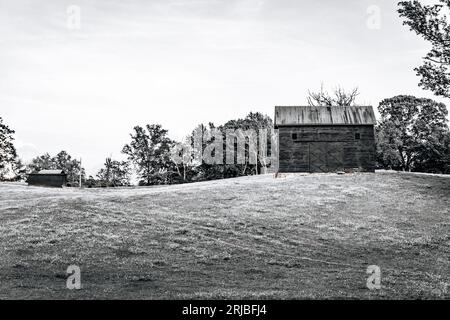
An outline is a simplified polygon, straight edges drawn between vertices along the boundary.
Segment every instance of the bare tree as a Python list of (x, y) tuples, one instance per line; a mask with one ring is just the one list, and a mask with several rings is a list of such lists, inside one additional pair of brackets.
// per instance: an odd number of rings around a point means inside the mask
[(314, 92), (308, 91), (308, 95), (307, 99), (310, 106), (349, 106), (356, 105), (356, 98), (359, 94), (358, 88), (355, 88), (350, 91), (346, 91), (340, 86), (334, 89), (332, 96), (326, 91), (325, 91), (322, 83), (320, 92)]

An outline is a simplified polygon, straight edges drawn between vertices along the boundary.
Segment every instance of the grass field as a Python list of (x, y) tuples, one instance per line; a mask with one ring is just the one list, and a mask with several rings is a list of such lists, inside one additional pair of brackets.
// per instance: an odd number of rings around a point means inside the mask
[[(0, 184), (0, 299), (47, 298), (71, 299), (75, 298), (200, 299), (263, 299), (344, 298), (395, 299), (450, 299), (450, 178), (415, 174), (379, 172), (374, 174), (289, 176), (275, 179), (271, 175), (241, 178), (184, 185), (122, 189), (55, 189), (32, 187), (20, 184)], [(81, 269), (82, 290), (66, 290), (66, 270), (69, 265), (78, 265)], [(366, 286), (368, 265), (378, 265), (381, 269), (381, 290), (369, 290)]]

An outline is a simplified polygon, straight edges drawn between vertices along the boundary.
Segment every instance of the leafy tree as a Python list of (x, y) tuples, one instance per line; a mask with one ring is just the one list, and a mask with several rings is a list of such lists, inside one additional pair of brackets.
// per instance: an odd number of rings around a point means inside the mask
[(167, 135), (168, 131), (162, 128), (161, 125), (146, 125), (145, 128), (138, 126), (134, 127), (134, 134), (131, 134), (131, 140), (130, 144), (125, 145), (122, 152), (127, 155), (129, 160), (134, 164), (141, 179), (140, 184), (142, 185), (165, 184), (170, 183), (170, 179), (166, 173), (172, 165), (171, 156), (171, 149), (174, 143)]
[(175, 148), (172, 149), (172, 153), (173, 167), (172, 171), (173, 173), (173, 183), (184, 183), (192, 181), (193, 178), (196, 173), (196, 167), (194, 153), (193, 140), (193, 136), (188, 136), (181, 142), (177, 143)]
[(75, 159), (65, 151), (61, 151), (51, 160), (55, 163), (55, 168), (63, 170), (66, 172), (69, 182), (74, 183), (79, 181), (80, 171), (81, 169), (82, 180), (84, 180), (85, 174), (84, 170), (81, 166), (80, 160)]
[(402, 1), (398, 3), (400, 7), (398, 11), (401, 17), (405, 18), (403, 24), (409, 26), (411, 30), (432, 44), (432, 48), (424, 58), (423, 65), (415, 69), (417, 75), (421, 77), (419, 85), (426, 89), (433, 91), (437, 95), (450, 98), (450, 25), (447, 15), (450, 9), (450, 0), (439, 0), (440, 4), (428, 5), (424, 5), (417, 1)]
[[(266, 159), (268, 159), (267, 155), (262, 155), (260, 146), (264, 143), (267, 147), (268, 152), (270, 152), (272, 139), (271, 138), (271, 130), (273, 127), (273, 122), (271, 118), (258, 112), (255, 113), (251, 112), (243, 119), (231, 120), (220, 127), (220, 130), (225, 131), (228, 129), (248, 131), (246, 130), (253, 130), (256, 135), (256, 149), (250, 147), (247, 142), (245, 146), (245, 164), (236, 164), (230, 168), (233, 171), (238, 168), (239, 175), (244, 175), (265, 173), (271, 162)], [(267, 134), (266, 141), (262, 141), (263, 137), (258, 134), (262, 132), (262, 130), (266, 130)], [(256, 164), (250, 164), (250, 159), (251, 155), (257, 159)], [(237, 144), (235, 149), (237, 149)]]
[(90, 188), (98, 186), (97, 180), (91, 175), (89, 175), (88, 178), (87, 178), (85, 183), (88, 188)]
[[(194, 158), (196, 165), (194, 169), (195, 174), (193, 177), (193, 181), (199, 181), (220, 179), (227, 178), (227, 166), (225, 163), (224, 154), (220, 160), (222, 163), (208, 163), (203, 157), (203, 156), (208, 145), (215, 143), (216, 135), (217, 131), (223, 140), (225, 133), (214, 125), (213, 123), (209, 123), (207, 126), (200, 124), (193, 133), (192, 142), (195, 139), (199, 139), (199, 136), (194, 138), (194, 134), (200, 136), (201, 141), (193, 144), (192, 148), (196, 154)], [(223, 152), (225, 145), (225, 141), (221, 141), (223, 142), (218, 144), (219, 148), (221, 147)], [(216, 150), (211, 155), (215, 157), (216, 155)]]
[(378, 165), (379, 167), (392, 170), (404, 170), (405, 166), (402, 165), (405, 161), (403, 154), (403, 142), (401, 139), (402, 135), (401, 131), (397, 125), (394, 121), (382, 121), (376, 128), (376, 153)]
[(308, 96), (307, 98), (309, 106), (349, 106), (356, 105), (356, 98), (359, 94), (358, 88), (355, 88), (351, 91), (346, 91), (340, 87), (335, 88), (333, 94), (329, 94), (328, 91), (324, 90), (323, 83), (319, 92), (314, 92), (308, 91)]
[(100, 179), (105, 181), (108, 183), (110, 183), (112, 179), (111, 180), (113, 173), (112, 175), (113, 167), (114, 167), (113, 160), (110, 158), (106, 158), (104, 166), (104, 169), (101, 169), (98, 175), (100, 178)]
[(377, 127), (377, 156), (379, 164), (386, 168), (409, 171), (429, 171), (444, 172), (448, 163), (446, 159), (449, 151), (448, 137), (449, 131), (446, 118), (448, 112), (446, 106), (442, 103), (436, 102), (430, 99), (418, 98), (411, 96), (397, 96), (392, 98), (383, 100), (379, 105), (378, 109), (381, 116), (381, 120)]
[(129, 162), (125, 161), (121, 161), (113, 160), (110, 157), (105, 160), (104, 168), (100, 169), (97, 175), (100, 181), (103, 186), (130, 186), (130, 179), (131, 173), (130, 169)]
[(13, 143), (14, 139), (13, 134), (15, 133), (14, 130), (10, 129), (7, 125), (3, 123), (3, 120), (0, 116), (0, 180), (3, 179), (6, 172), (12, 169), (17, 158), (17, 153)]
[[(191, 136), (191, 149), (194, 153), (201, 154), (205, 150), (206, 146), (214, 142), (215, 138), (213, 132), (217, 131), (222, 135), (223, 141), (222, 147), (224, 151), (222, 164), (209, 164), (203, 161), (199, 161), (193, 160), (194, 166), (190, 171), (193, 181), (209, 180), (235, 177), (255, 174), (266, 173), (267, 169), (271, 164), (267, 154), (261, 154), (261, 144), (266, 144), (270, 157), (271, 143), (271, 138), (273, 123), (271, 118), (263, 114), (250, 112), (245, 118), (241, 119), (231, 120), (222, 125), (217, 127), (212, 123), (207, 126), (201, 124), (193, 132)], [(233, 141), (234, 155), (234, 159), (232, 164), (227, 161), (227, 140), (226, 142), (227, 131), (232, 131), (237, 134), (240, 132), (252, 132), (256, 135), (253, 138), (255, 143), (253, 147), (250, 146), (250, 138), (240, 136), (241, 140), (246, 142), (239, 146), (237, 140)], [(195, 150), (200, 148), (193, 143), (196, 131), (200, 133), (203, 137), (201, 143), (201, 150)], [(238, 148), (244, 148), (243, 153), (243, 157), (238, 164)], [(263, 130), (267, 130), (267, 141), (261, 141), (265, 138), (259, 134)], [(251, 159), (257, 159), (255, 164)]]
[(450, 132), (447, 130), (439, 130), (437, 131), (431, 132), (426, 141), (419, 146), (418, 151), (419, 156), (418, 156), (414, 165), (414, 171), (437, 173), (450, 173)]
[(28, 166), (29, 171), (34, 172), (38, 172), (42, 170), (53, 170), (58, 169), (54, 160), (48, 153), (43, 154), (32, 159)]
[(25, 163), (19, 158), (18, 157), (13, 166), (13, 171), (15, 175), (15, 180), (18, 181), (22, 181), (26, 180), (27, 174), (26, 175), (27, 170), (27, 167)]

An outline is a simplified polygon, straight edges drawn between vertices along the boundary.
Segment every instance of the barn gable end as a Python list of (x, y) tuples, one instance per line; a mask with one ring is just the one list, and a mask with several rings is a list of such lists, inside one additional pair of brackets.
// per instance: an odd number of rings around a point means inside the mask
[(37, 173), (29, 174), (26, 182), (30, 185), (40, 186), (57, 187), (61, 187), (65, 186), (67, 181), (67, 177), (66, 173), (62, 170), (42, 170)]
[(372, 107), (368, 106), (362, 107), (321, 107), (275, 107), (275, 128), (279, 129), (279, 172), (317, 172), (360, 171), (373, 172), (375, 168), (375, 146), (374, 125), (376, 121)]

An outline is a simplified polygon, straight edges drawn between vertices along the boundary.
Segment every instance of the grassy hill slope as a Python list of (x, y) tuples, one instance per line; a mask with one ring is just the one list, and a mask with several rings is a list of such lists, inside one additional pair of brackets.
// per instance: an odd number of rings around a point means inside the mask
[[(147, 298), (152, 299), (183, 298), (269, 298), (282, 299), (317, 298), (450, 298), (450, 282), (450, 177), (393, 173), (372, 174), (291, 176), (275, 179), (270, 175), (174, 186), (121, 189), (46, 189), (17, 184), (0, 184), (0, 298)], [(66, 290), (66, 268), (74, 264), (81, 268), (82, 289), (75, 291)], [(381, 269), (382, 289), (372, 291), (366, 288), (366, 270), (369, 265), (378, 265)]]

